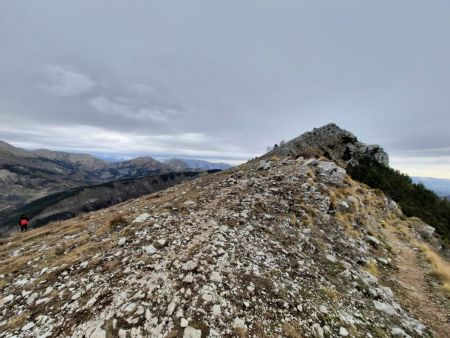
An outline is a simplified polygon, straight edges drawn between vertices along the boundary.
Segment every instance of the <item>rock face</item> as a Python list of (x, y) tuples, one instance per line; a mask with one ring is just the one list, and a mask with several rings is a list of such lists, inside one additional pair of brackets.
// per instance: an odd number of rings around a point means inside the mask
[(387, 153), (378, 145), (366, 145), (358, 141), (356, 137), (351, 133), (338, 127), (336, 124), (329, 124), (306, 133), (278, 147), (266, 155), (268, 157), (275, 155), (298, 157), (302, 156), (321, 155), (326, 157), (337, 163), (343, 167), (356, 165), (359, 159), (367, 156), (386, 166), (389, 164), (389, 158)]
[[(395, 251), (389, 248), (388, 227), (379, 225), (388, 221), (394, 224), (405, 222), (384, 196), (351, 180), (343, 168), (328, 160), (296, 157), (285, 157), (271, 160), (255, 160), (224, 172), (203, 176), (160, 192), (73, 219), (49, 225), (0, 243), (0, 309), (0, 337), (21, 337), (332, 337), (345, 336), (382, 337), (400, 333), (404, 336), (430, 336), (430, 331), (410, 309), (403, 307), (400, 296), (408, 293), (407, 286), (388, 280), (403, 263), (395, 261)], [(106, 226), (113, 215), (120, 215), (125, 221), (113, 228)]]

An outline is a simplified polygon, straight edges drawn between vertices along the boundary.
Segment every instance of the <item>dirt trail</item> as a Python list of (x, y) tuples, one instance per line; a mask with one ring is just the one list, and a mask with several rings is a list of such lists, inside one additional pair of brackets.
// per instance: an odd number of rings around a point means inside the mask
[(396, 281), (404, 291), (397, 296), (402, 306), (422, 321), (427, 326), (433, 330), (439, 337), (448, 337), (450, 330), (450, 315), (440, 303), (432, 296), (427, 288), (424, 269), (419, 264), (417, 253), (418, 249), (414, 247), (408, 242), (399, 238), (399, 236), (389, 231), (383, 232), (392, 244), (393, 243), (397, 253), (397, 259), (399, 271), (392, 276), (392, 280)]

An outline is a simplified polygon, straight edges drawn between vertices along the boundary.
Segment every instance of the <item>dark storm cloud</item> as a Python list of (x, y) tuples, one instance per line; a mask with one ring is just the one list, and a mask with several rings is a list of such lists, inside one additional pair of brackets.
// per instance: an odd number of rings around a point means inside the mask
[(326, 123), (334, 122), (350, 130), (364, 142), (379, 143), (389, 151), (395, 166), (412, 174), (450, 176), (449, 98), (450, 80), (450, 47), (448, 43), (450, 2), (444, 0), (429, 2), (415, 0), (387, 1), (184, 1), (166, 2), (144, 1), (20, 1), (4, 0), (0, 7), (0, 138), (20, 145), (91, 151), (95, 150), (158, 154), (178, 154), (242, 160), (260, 153), (268, 146)]

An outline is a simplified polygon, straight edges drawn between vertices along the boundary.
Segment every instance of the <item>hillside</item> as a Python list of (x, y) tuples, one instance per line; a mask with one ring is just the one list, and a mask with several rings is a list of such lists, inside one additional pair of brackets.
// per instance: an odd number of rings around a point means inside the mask
[(65, 152), (53, 151), (43, 149), (30, 151), (18, 148), (0, 141), (0, 193), (0, 211), (14, 212), (18, 208), (45, 196), (79, 187), (126, 179), (130, 179), (172, 172), (218, 169), (224, 167), (222, 163), (217, 164), (204, 161), (186, 160), (181, 159), (177, 162), (162, 163), (150, 157), (140, 157), (130, 160), (108, 163), (86, 154), (74, 154)]
[(165, 189), (179, 183), (193, 179), (208, 172), (186, 172), (171, 172), (163, 174), (156, 174), (138, 178), (121, 180), (93, 185), (77, 187), (43, 197), (35, 200), (17, 209), (0, 212), (0, 235), (12, 231), (18, 231), (17, 221), (22, 214), (26, 214), (31, 220), (30, 226), (35, 227), (42, 226), (52, 221), (67, 219), (76, 216), (81, 213), (100, 209), (114, 205), (121, 202), (147, 194)]
[[(0, 337), (7, 337), (218, 337), (332, 337), (341, 336), (364, 337), (445, 337), (450, 330), (448, 321), (450, 284), (449, 265), (434, 252), (440, 243), (429, 227), (418, 219), (404, 217), (397, 204), (383, 194), (351, 179), (343, 168), (324, 158), (277, 156), (271, 155), (216, 174), (201, 177), (157, 193), (28, 232), (0, 241)], [(428, 260), (439, 264), (431, 266)]]
[(427, 188), (433, 191), (437, 194), (442, 197), (449, 196), (450, 194), (450, 180), (448, 179), (444, 179), (428, 177), (411, 177), (412, 181), (417, 184), (421, 183)]
[(441, 198), (432, 191), (427, 189), (421, 184), (414, 184), (410, 177), (384, 165), (382, 165), (368, 157), (363, 159), (356, 165), (348, 169), (350, 174), (355, 179), (368, 185), (373, 188), (380, 189), (387, 195), (395, 200), (401, 207), (405, 215), (418, 217), (434, 227), (450, 251), (450, 202)]

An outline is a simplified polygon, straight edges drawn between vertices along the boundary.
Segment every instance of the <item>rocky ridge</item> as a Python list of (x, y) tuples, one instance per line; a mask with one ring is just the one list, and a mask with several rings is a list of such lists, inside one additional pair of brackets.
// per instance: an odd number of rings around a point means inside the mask
[(389, 158), (387, 153), (378, 145), (367, 145), (358, 141), (355, 135), (350, 132), (340, 128), (335, 123), (331, 123), (324, 126), (305, 133), (266, 154), (266, 158), (274, 155), (299, 157), (300, 156), (324, 156), (344, 167), (357, 165), (359, 160), (365, 157), (369, 157), (386, 166), (389, 164)]
[[(280, 156), (272, 155), (229, 170), (200, 178), (145, 197), (49, 226), (0, 242), (0, 337), (186, 337), (328, 337), (332, 336), (397, 337), (442, 336), (449, 327), (410, 308), (403, 307), (410, 293), (410, 286), (394, 278), (403, 261), (397, 261), (397, 252), (391, 245), (392, 235), (400, 241), (424, 241), (395, 203), (380, 193), (351, 180), (343, 168), (326, 159)], [(441, 308), (437, 304), (433, 318)]]

